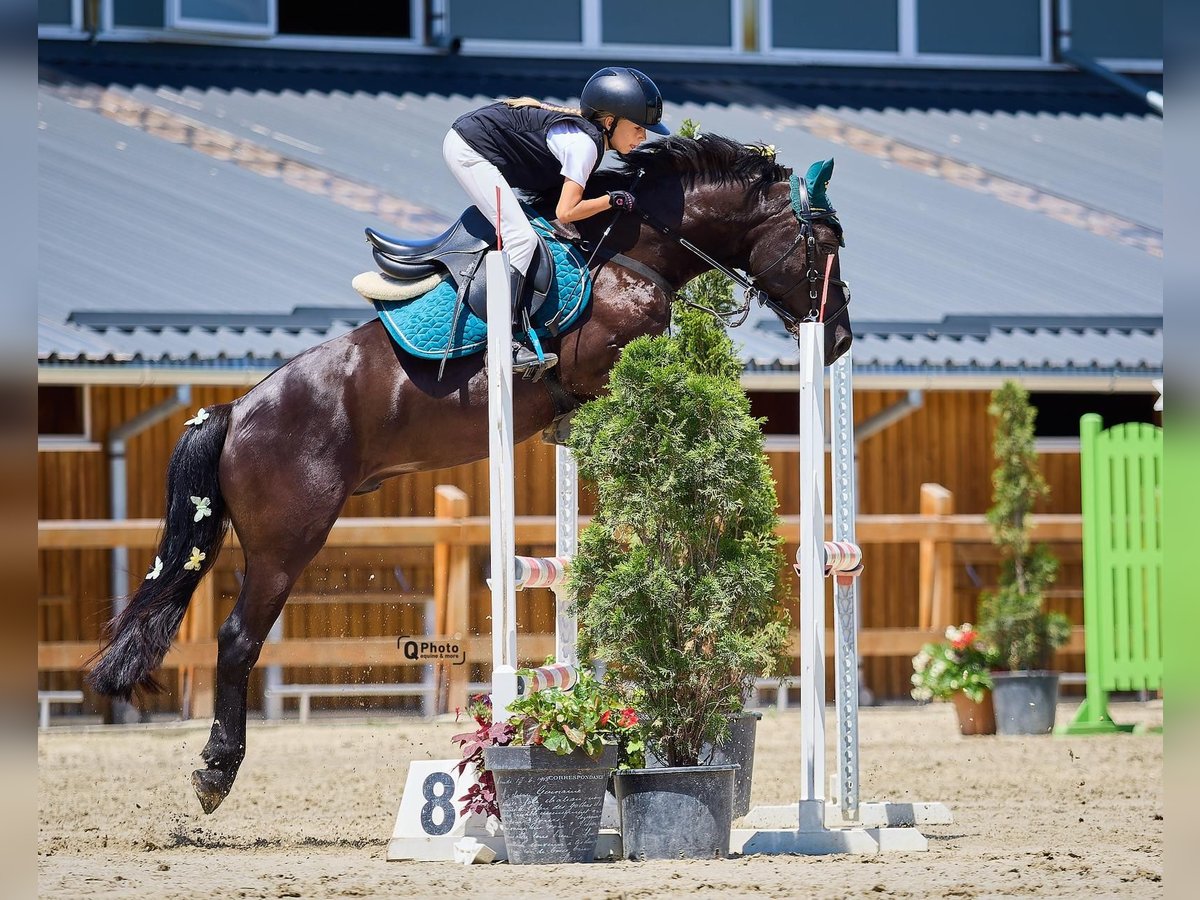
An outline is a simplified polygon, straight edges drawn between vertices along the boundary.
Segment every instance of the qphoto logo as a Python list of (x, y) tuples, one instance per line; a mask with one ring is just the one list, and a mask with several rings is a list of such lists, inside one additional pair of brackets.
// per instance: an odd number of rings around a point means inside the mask
[(447, 638), (411, 637), (403, 636), (397, 638), (397, 647), (407, 660), (419, 662), (450, 662), (454, 665), (461, 665), (465, 663), (466, 656), (464, 643), (456, 639)]

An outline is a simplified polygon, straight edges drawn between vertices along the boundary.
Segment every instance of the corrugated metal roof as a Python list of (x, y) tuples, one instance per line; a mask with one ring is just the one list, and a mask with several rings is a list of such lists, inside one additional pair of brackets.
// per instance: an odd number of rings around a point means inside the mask
[[(344, 205), (359, 201), (312, 184), (327, 175), (414, 205), (416, 229), (426, 231), (460, 211), (464, 199), (441, 161), (440, 140), (456, 115), (496, 95), (535, 93), (565, 102), (587, 61), (545, 65), (544, 77), (475, 61), (414, 58), (395, 63), (367, 58), (319, 70), (268, 65), (239, 71), (222, 48), (184, 51), (194, 68), (146, 63), (124, 74), (111, 44), (95, 51), (110, 60), (93, 72), (119, 105), (161, 109), (199, 134), (229, 134), (238, 154), (273, 153), (278, 175), (295, 163), (304, 177), (265, 177), (246, 159), (227, 161), (200, 153), (128, 125), (70, 104), (71, 92), (47, 84), (39, 91), (41, 247), (39, 357), (50, 364), (79, 359), (260, 366), (284, 359), (362, 319), (369, 311), (347, 282), (370, 263), (360, 228), (380, 224), (378, 198), (361, 213)], [(1156, 372), (1161, 369), (1162, 265), (1154, 253), (1004, 196), (1007, 184), (1025, 185), (1152, 229), (1161, 229), (1161, 119), (1131, 115), (1122, 99), (1026, 73), (970, 73), (938, 103), (937, 82), (918, 72), (778, 70), (766, 74), (666, 66), (659, 80), (669, 97), (668, 123), (694, 118), (708, 131), (775, 143), (782, 162), (797, 166), (835, 154), (838, 168), (830, 192), (847, 228), (842, 270), (853, 285), (855, 321), (888, 324), (860, 332), (855, 365), (881, 370), (1027, 369), (1051, 372)], [(1000, 189), (972, 190), (862, 142), (865, 132), (984, 170)], [(732, 333), (751, 369), (794, 366), (794, 345), (772, 318)], [(1123, 316), (1149, 316), (1158, 326), (1131, 332), (1112, 325)], [(1057, 318), (1019, 328), (990, 323), (1020, 315)], [(132, 53), (164, 61), (181, 48), (135, 48)], [(963, 337), (952, 323), (976, 316), (981, 333)], [(1093, 327), (1059, 327), (1063, 316), (1090, 318)], [(303, 91), (230, 88), (229, 84), (296, 86)], [(852, 129), (851, 139), (829, 135), (830, 123)], [(89, 313), (133, 313), (124, 321), (89, 317)], [(297, 307), (333, 309), (322, 322)], [(238, 320), (249, 311), (272, 317), (256, 324)], [(154, 321), (172, 310), (184, 315), (172, 324)], [(1122, 116), (1081, 114), (1108, 106)], [(1035, 114), (1018, 113), (1022, 92)], [(971, 112), (937, 112), (958, 103)]]
[[(1025, 317), (950, 317), (938, 323), (932, 323), (856, 322), (853, 350), (856, 372), (879, 374), (915, 370), (958, 374), (1012, 371), (1067, 375), (1154, 375), (1162, 368), (1162, 317), (1149, 316), (1133, 319), (1095, 317), (1089, 322), (1049, 315)], [(770, 314), (759, 310), (742, 329), (731, 332), (749, 371), (798, 370), (800, 361), (796, 345)]]
[[(76, 310), (235, 312), (250, 309), (289, 312), (298, 304), (343, 304), (357, 309), (362, 302), (350, 287), (349, 281), (369, 260), (361, 229), (370, 222), (354, 211), (73, 106), (44, 90), (39, 91), (39, 315), (61, 324)], [(191, 353), (185, 341), (167, 345)]]
[(1114, 212), (1161, 231), (1163, 191), (1162, 165), (1163, 119), (1153, 115), (1078, 115), (1018, 112), (990, 113), (910, 109), (854, 109), (843, 106), (826, 111), (846, 121), (907, 144), (941, 154), (1098, 209)]

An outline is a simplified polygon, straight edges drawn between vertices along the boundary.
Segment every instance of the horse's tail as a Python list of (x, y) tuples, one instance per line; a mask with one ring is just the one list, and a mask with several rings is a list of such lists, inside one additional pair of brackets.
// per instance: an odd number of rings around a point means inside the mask
[(158, 693), (162, 688), (152, 674), (161, 663), (181, 623), (195, 588), (212, 566), (229, 527), (218, 475), (220, 457), (226, 440), (231, 404), (207, 408), (208, 417), (199, 425), (188, 427), (172, 453), (167, 473), (167, 512), (155, 564), (137, 589), (127, 599), (126, 607), (105, 628), (103, 647), (88, 662), (97, 660), (86, 680), (100, 694), (129, 699), (136, 688)]

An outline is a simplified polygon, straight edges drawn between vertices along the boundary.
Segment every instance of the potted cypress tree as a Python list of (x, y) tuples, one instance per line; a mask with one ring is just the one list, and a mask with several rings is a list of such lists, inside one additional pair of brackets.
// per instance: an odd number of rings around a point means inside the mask
[(1070, 624), (1062, 613), (1044, 611), (1044, 595), (1057, 573), (1057, 560), (1044, 545), (1031, 546), (1028, 517), (1036, 501), (1050, 491), (1038, 469), (1034, 441), (1035, 412), (1023, 387), (1009, 380), (993, 393), (988, 412), (996, 419), (994, 454), (998, 464), (993, 474), (993, 505), (987, 514), (993, 533), (993, 542), (1001, 549), (1003, 560), (998, 590), (982, 595), (980, 607), (981, 630), (995, 649), (999, 671), (993, 673), (993, 699), (998, 734), (1045, 734), (1053, 730), (1058, 693), (1058, 674), (1050, 670), (1051, 656), (1069, 637)]
[(712, 857), (728, 854), (735, 765), (705, 765), (724, 741), (753, 681), (773, 670), (788, 641), (788, 625), (774, 484), (763, 452), (762, 433), (739, 382), (741, 364), (724, 332), (705, 314), (677, 306), (675, 336), (639, 339), (627, 346), (611, 375), (608, 394), (583, 406), (573, 421), (571, 440), (583, 476), (595, 484), (597, 508), (572, 565), (571, 586), (578, 603), (581, 655), (605, 660), (609, 671), (637, 690), (648, 741), (666, 768), (620, 771), (614, 774), (625, 855), (630, 858)]

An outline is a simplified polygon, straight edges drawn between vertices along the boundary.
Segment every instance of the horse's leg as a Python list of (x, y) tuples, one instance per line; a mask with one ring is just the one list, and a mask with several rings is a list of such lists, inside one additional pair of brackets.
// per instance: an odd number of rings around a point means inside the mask
[(205, 813), (212, 813), (230, 792), (245, 754), (248, 680), (270, 630), (281, 611), (299, 574), (322, 545), (318, 543), (302, 548), (292, 548), (286, 561), (280, 562), (277, 554), (247, 552), (246, 572), (237, 603), (218, 632), (218, 656), (215, 691), (215, 716), (209, 739), (201, 755), (207, 767), (193, 772), (192, 783)]

